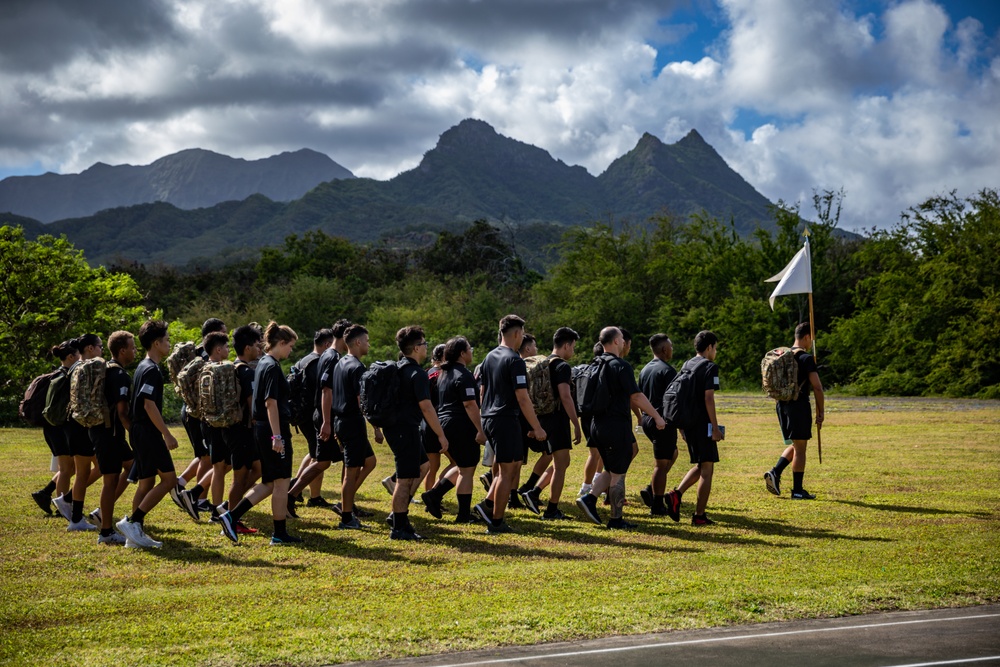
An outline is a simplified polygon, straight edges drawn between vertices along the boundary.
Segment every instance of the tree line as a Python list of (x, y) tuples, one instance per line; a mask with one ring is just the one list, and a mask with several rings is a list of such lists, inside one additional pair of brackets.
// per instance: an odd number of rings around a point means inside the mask
[[(702, 215), (683, 222), (663, 215), (642, 226), (604, 222), (568, 229), (554, 251), (555, 260), (544, 275), (528, 268), (517, 250), (516, 229), (476, 221), (461, 231), (440, 231), (432, 243), (422, 248), (395, 248), (386, 243), (358, 244), (317, 231), (287, 237), (281, 245), (263, 249), (259, 256), (218, 268), (124, 265), (92, 269), (66, 239), (44, 236), (29, 242), (18, 227), (0, 227), (0, 364), (2, 415), (9, 422), (29, 379), (53, 365), (44, 352), (56, 342), (90, 331), (106, 335), (118, 328), (133, 330), (152, 313), (172, 320), (172, 339), (193, 338), (201, 321), (217, 316), (233, 327), (251, 321), (279, 320), (299, 332), (298, 355), (307, 353), (313, 332), (342, 317), (365, 324), (371, 334), (373, 359), (394, 357), (394, 332), (406, 324), (421, 323), (431, 344), (464, 334), (475, 347), (477, 363), (496, 343), (496, 321), (511, 311), (526, 317), (529, 331), (547, 341), (558, 326), (570, 326), (590, 341), (609, 323), (627, 328), (636, 341), (630, 359), (635, 367), (650, 357), (643, 341), (654, 333), (665, 332), (674, 340), (676, 359), (693, 355), (693, 335), (706, 327), (720, 335), (719, 361), (728, 387), (759, 388), (761, 358), (770, 347), (790, 344), (792, 328), (808, 317), (806, 296), (780, 297), (772, 313), (767, 298), (774, 286), (762, 281), (780, 270), (802, 245), (804, 222), (798, 207), (780, 204), (773, 209), (777, 232), (740, 236), (733, 225)], [(964, 199), (952, 194), (934, 197), (907, 211), (893, 225), (856, 236), (837, 229), (842, 194), (825, 191), (814, 196), (815, 222), (809, 223), (819, 359), (825, 383), (865, 394), (930, 395), (1000, 398), (1000, 197), (997, 190), (985, 190)], [(578, 362), (586, 361), (588, 345), (579, 345)]]

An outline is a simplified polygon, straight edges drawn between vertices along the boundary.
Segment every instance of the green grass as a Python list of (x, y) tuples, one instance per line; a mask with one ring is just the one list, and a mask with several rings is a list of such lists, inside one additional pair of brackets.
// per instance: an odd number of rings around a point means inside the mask
[[(522, 534), (488, 538), (481, 527), (433, 521), (416, 505), (413, 523), (432, 539), (420, 544), (390, 542), (383, 522), (389, 499), (375, 479), (388, 473), (391, 459), (384, 447), (376, 447), (380, 466), (360, 494), (360, 504), (378, 512), (368, 533), (335, 531), (335, 515), (326, 510), (304, 508), (291, 528), (308, 540), (304, 548), (270, 549), (264, 537), (245, 538), (235, 547), (220, 536), (214, 524), (194, 524), (167, 499), (147, 519), (148, 532), (165, 543), (163, 550), (138, 551), (99, 547), (93, 534), (67, 534), (62, 518), (44, 518), (27, 495), (47, 481), (48, 453), (37, 430), (9, 429), (0, 432), (4, 454), (0, 463), (0, 664), (104, 665), (108, 664), (313, 665), (496, 646), (798, 618), (836, 616), (874, 611), (972, 605), (1000, 599), (1000, 402), (836, 397), (829, 399), (822, 466), (811, 446), (806, 486), (820, 497), (809, 504), (767, 495), (760, 477), (781, 452), (771, 401), (751, 396), (722, 395), (719, 408), (727, 431), (709, 510), (717, 526), (695, 529), (689, 523), (693, 492), (687, 495), (680, 524), (645, 516), (637, 491), (648, 482), (651, 450), (644, 438), (630, 478), (626, 516), (640, 525), (634, 533), (613, 533), (581, 520), (575, 507), (563, 508), (577, 520), (552, 525), (519, 510), (510, 519)], [(565, 497), (571, 500), (582, 476), (583, 450), (576, 449)], [(271, 524), (265, 511), (253, 510), (247, 521), (266, 532)], [(97, 487), (91, 487), (86, 508), (96, 506)], [(672, 485), (687, 466), (679, 464), (668, 479)], [(191, 454), (182, 442), (178, 462)]]

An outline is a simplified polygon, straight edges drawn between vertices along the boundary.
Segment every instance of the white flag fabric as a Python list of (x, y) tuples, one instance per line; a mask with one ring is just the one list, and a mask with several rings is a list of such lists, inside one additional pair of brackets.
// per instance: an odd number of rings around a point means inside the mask
[(774, 309), (774, 301), (777, 296), (793, 294), (812, 293), (811, 266), (811, 261), (809, 243), (807, 239), (802, 249), (797, 253), (783, 270), (764, 282), (779, 282), (769, 299), (772, 310)]

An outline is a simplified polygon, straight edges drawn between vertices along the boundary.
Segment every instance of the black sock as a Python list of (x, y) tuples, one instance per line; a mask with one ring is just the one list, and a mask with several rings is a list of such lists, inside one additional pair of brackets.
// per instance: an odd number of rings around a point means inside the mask
[(663, 504), (665, 496), (663, 495), (655, 495), (654, 493), (654, 504)]
[(72, 516), (71, 518), (72, 522), (78, 522), (82, 520), (83, 509), (84, 501), (78, 501), (74, 500), (72, 507)]
[(448, 479), (443, 479), (438, 482), (432, 490), (438, 497), (442, 497), (456, 486)]
[(405, 531), (410, 529), (408, 515), (408, 511), (403, 512), (393, 512), (393, 528), (396, 530), (403, 530)]
[(558, 502), (555, 502), (549, 501), (547, 506), (546, 511), (547, 512), (551, 513), (557, 511), (558, 507)]
[(793, 472), (793, 491), (801, 491), (804, 474), (804, 472)]
[(533, 489), (540, 476), (532, 472), (529, 476), (527, 480), (518, 490), (523, 493), (529, 491)]
[(200, 484), (196, 484), (193, 488), (185, 492), (189, 493), (193, 503), (197, 504), (200, 497), (204, 490), (204, 489)]
[(353, 511), (342, 510), (341, 519), (341, 523), (350, 523), (353, 518)]
[(72, 493), (72, 489), (70, 489), (61, 496), (61, 500), (68, 503), (72, 503), (73, 501)]
[(229, 512), (234, 522), (238, 521), (253, 507), (253, 503), (248, 498), (243, 498), (234, 509)]
[(137, 523), (142, 524), (147, 513), (140, 508), (134, 511), (129, 519), (131, 523)]
[(273, 534), (278, 537), (287, 536), (286, 520), (277, 520), (273, 520), (274, 528)]
[(494, 501), (488, 498), (484, 499), (483, 504), (487, 507), (491, 509), (494, 507)]
[(504, 517), (499, 517), (501, 518), (496, 518), (492, 519), (492, 524), (494, 527), (498, 527), (502, 525), (504, 521)]
[(783, 471), (791, 462), (791, 461), (781, 456), (778, 460), (774, 467), (774, 471), (776, 475), (780, 477)]
[(458, 508), (457, 518), (460, 520), (468, 520), (471, 516), (471, 503), (472, 493), (468, 494), (457, 494)]
[(51, 496), (55, 490), (56, 486), (55, 482), (50, 480), (50, 481), (41, 491), (45, 494)]

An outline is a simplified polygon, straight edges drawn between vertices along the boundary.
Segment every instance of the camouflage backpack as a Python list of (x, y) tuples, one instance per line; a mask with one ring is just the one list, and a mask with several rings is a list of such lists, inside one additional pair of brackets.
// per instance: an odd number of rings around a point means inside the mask
[(178, 376), (181, 371), (189, 362), (195, 358), (196, 345), (192, 342), (180, 342), (175, 344), (171, 353), (166, 359), (166, 363), (172, 384), (178, 385)]
[(192, 359), (179, 371), (174, 387), (176, 392), (187, 406), (187, 413), (197, 419), (201, 419), (200, 402), (200, 373), (207, 362), (199, 356)]
[(535, 411), (537, 415), (548, 415), (554, 413), (559, 405), (559, 401), (551, 381), (550, 365), (554, 357), (541, 355), (536, 355), (525, 359), (527, 370), (527, 390)]
[(225, 428), (238, 423), (243, 415), (239, 401), (239, 387), (236, 376), (235, 365), (228, 361), (204, 363), (198, 377), (199, 398), (198, 409), (202, 419), (212, 427)]
[(761, 362), (762, 382), (763, 391), (771, 398), (780, 401), (793, 401), (798, 398), (800, 390), (798, 378), (798, 363), (793, 348), (783, 347), (778, 347), (767, 352)]
[(72, 372), (70, 380), (69, 411), (70, 416), (81, 425), (88, 428), (100, 425), (110, 426), (110, 415), (104, 390), (107, 364), (103, 358), (100, 357), (80, 362)]

